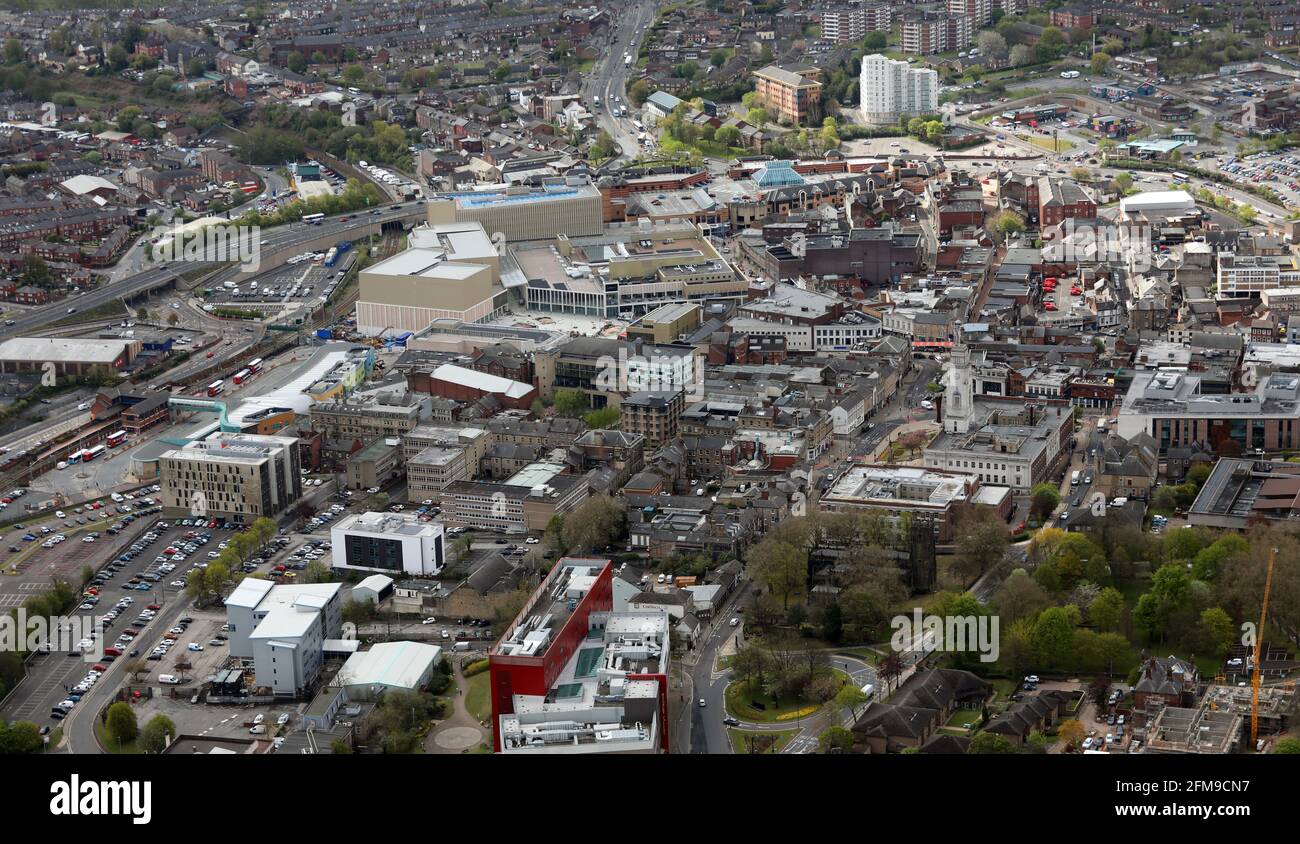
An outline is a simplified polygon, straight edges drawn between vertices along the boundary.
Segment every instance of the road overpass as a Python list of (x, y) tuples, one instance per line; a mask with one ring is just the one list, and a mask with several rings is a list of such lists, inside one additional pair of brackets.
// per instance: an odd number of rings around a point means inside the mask
[[(376, 209), (372, 214), (363, 211), (326, 218), (318, 224), (291, 223), (261, 232), (260, 259), (254, 272), (260, 273), (282, 265), (290, 258), (305, 251), (321, 251), (343, 239), (357, 239), (379, 231), (386, 225), (400, 224), (406, 228), (426, 220), (425, 204), (418, 202), (407, 202), (393, 208)], [(114, 301), (128, 302), (154, 291), (185, 285), (182, 275), (197, 268), (219, 265), (212, 261), (175, 261), (165, 266), (152, 268), (69, 299), (33, 310), (14, 318), (14, 324), (0, 327), (0, 338), (29, 335), (66, 316), (68, 307), (75, 307), (83, 313)], [(221, 274), (208, 279), (208, 283), (218, 283), (248, 274), (237, 264), (229, 267)]]

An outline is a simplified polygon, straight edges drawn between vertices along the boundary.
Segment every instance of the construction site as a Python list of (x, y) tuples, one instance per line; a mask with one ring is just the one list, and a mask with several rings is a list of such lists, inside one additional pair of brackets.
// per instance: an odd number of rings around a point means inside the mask
[[(1134, 738), (1143, 742), (1143, 751), (1150, 753), (1180, 753), (1219, 754), (1236, 752), (1244, 749), (1241, 744), (1252, 710), (1253, 689), (1246, 685), (1232, 686), (1215, 684), (1207, 689), (1198, 706), (1194, 708), (1167, 706), (1160, 707), (1148, 716), (1146, 727), (1135, 731)], [(1269, 736), (1284, 732), (1290, 725), (1296, 706), (1296, 691), (1294, 681), (1282, 685), (1260, 688), (1258, 702), (1258, 736)]]

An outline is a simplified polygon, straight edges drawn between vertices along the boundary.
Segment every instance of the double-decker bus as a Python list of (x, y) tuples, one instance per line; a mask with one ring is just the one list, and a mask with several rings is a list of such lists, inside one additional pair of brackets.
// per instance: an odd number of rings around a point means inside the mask
[(118, 430), (108, 435), (106, 442), (108, 448), (114, 448), (124, 443), (127, 436), (126, 430)]
[(233, 377), (233, 380), (236, 385), (242, 385), (252, 374), (249, 369), (245, 368), (236, 373)]
[(216, 396), (222, 393), (224, 389), (224, 380), (218, 380), (207, 386), (207, 394), (210, 398)]
[(246, 367), (251, 373), (256, 374), (261, 371), (263, 360), (260, 358), (255, 358), (246, 364)]
[(82, 454), (82, 458), (83, 462), (90, 462), (102, 455), (106, 452), (106, 448), (102, 443), (86, 450)]
[(314, 224), (319, 225), (323, 220), (325, 216), (323, 213), (315, 213), (313, 214), (304, 215), (300, 220), (305, 224)]

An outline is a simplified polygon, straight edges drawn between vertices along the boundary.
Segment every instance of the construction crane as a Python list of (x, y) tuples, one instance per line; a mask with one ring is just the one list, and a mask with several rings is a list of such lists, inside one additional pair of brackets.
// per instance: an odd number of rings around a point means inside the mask
[(1256, 639), (1254, 647), (1254, 669), (1252, 679), (1251, 746), (1258, 746), (1259, 706), (1259, 700), (1262, 674), (1261, 661), (1262, 644), (1276, 553), (1277, 549), (1273, 547), (1269, 553), (1259, 626), (1256, 632)]

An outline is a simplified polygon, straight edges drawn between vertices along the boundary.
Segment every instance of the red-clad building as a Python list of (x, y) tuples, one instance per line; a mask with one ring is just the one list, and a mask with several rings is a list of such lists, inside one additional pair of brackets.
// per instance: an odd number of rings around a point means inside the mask
[(512, 409), (528, 409), (538, 396), (538, 391), (533, 385), (516, 381), (474, 369), (444, 363), (432, 371), (428, 379), (428, 392), (432, 395), (463, 402), (473, 402), (489, 395), (494, 396), (504, 407)]
[(1058, 225), (1066, 219), (1095, 221), (1097, 214), (1097, 204), (1076, 182), (1066, 179), (1056, 179), (1044, 176), (1039, 179), (1038, 186), (1039, 203), (1038, 208), (1040, 228)]
[(1063, 29), (1086, 29), (1097, 25), (1097, 16), (1094, 10), (1085, 6), (1071, 6), (1052, 10), (1050, 14), (1050, 25)]
[(666, 612), (613, 612), (613, 571), (610, 559), (565, 557), (558, 561), (489, 653), (489, 662), (494, 750), (499, 753), (667, 753), (670, 746), (667, 703), (670, 617)]

